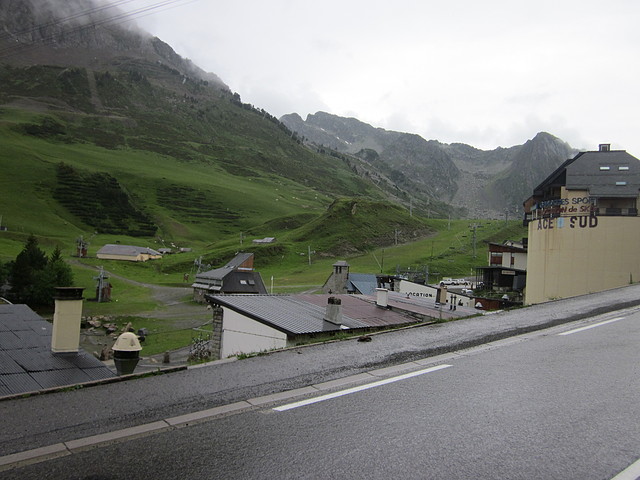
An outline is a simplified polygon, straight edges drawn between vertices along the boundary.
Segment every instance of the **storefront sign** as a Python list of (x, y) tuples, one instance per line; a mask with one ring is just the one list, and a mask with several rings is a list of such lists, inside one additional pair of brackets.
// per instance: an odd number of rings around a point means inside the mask
[(565, 227), (572, 228), (595, 228), (598, 224), (598, 216), (584, 216), (558, 217), (542, 218), (537, 221), (537, 230), (551, 230), (556, 228), (560, 229)]

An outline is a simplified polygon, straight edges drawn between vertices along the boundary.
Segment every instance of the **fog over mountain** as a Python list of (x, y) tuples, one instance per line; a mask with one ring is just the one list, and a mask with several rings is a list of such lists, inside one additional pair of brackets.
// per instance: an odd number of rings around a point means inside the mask
[[(239, 94), (234, 94), (216, 74), (207, 72), (176, 53), (170, 45), (138, 28), (131, 21), (136, 16), (113, 8), (120, 2), (100, 3), (83, 0), (54, 1), (24, 0), (4, 0), (0, 7), (0, 63), (20, 69), (42, 64), (47, 67), (72, 67), (77, 70), (61, 72), (56, 81), (64, 82), (63, 74), (85, 85), (70, 92), (68, 84), (61, 84), (57, 93), (51, 90), (43, 104), (42, 88), (28, 87), (16, 80), (2, 100), (13, 103), (35, 101), (39, 110), (58, 94), (68, 110), (84, 109), (102, 122), (117, 115), (124, 123), (129, 115), (139, 126), (147, 123), (152, 110), (157, 126), (139, 134), (153, 136), (153, 142), (143, 142), (159, 151), (174, 151), (177, 144), (168, 142), (175, 134), (184, 138), (184, 147), (192, 148), (187, 139), (199, 132), (198, 141), (226, 138), (242, 144), (238, 151), (245, 155), (255, 141), (246, 132), (264, 130), (264, 122), (275, 124), (312, 151), (333, 155), (363, 181), (372, 183), (394, 201), (410, 206), (427, 215), (440, 215), (444, 212), (475, 217), (502, 217), (507, 210), (510, 217), (519, 213), (523, 201), (530, 195), (533, 188), (574, 152), (568, 144), (548, 133), (539, 133), (523, 145), (484, 151), (461, 143), (446, 144), (414, 134), (376, 128), (357, 119), (318, 112), (303, 119), (297, 114), (284, 115), (279, 121), (257, 106), (243, 104)], [(293, 170), (282, 157), (280, 140), (271, 134), (272, 145), (264, 146), (254, 155), (260, 167), (296, 179), (310, 170)], [(130, 147), (144, 144), (139, 140), (114, 133), (107, 142), (108, 130), (104, 130), (100, 142)], [(257, 114), (242, 120), (252, 126), (241, 126), (234, 113), (224, 113), (229, 102), (239, 108)], [(228, 156), (214, 159), (239, 172), (251, 168)], [(178, 104), (192, 103), (181, 124), (174, 117)], [(161, 137), (157, 125), (167, 123), (172, 135)], [(215, 156), (218, 152), (208, 145), (199, 149)], [(304, 179), (305, 184), (319, 183), (318, 177)], [(8, 82), (14, 73), (2, 71)], [(198, 156), (188, 151), (183, 154), (188, 158)], [(225, 108), (217, 106), (223, 100)], [(155, 144), (168, 143), (161, 148)]]

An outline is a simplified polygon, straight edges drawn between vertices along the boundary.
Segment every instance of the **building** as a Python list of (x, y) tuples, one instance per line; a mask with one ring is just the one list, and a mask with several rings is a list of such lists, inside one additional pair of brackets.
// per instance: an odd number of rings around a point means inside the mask
[(114, 373), (95, 357), (79, 349), (80, 321), (82, 298), (82, 289), (67, 288), (58, 290), (63, 293), (56, 300), (56, 311), (53, 325), (39, 316), (26, 305), (0, 305), (0, 397), (37, 392), (47, 389), (97, 381), (117, 377)]
[(527, 250), (528, 240), (524, 238), (522, 242), (506, 241), (502, 243), (489, 242), (488, 247), (488, 260), (489, 266), (476, 267), (476, 285), (482, 285), (482, 290), (498, 292), (515, 292), (521, 295), (526, 285)]
[(333, 271), (321, 289), (323, 293), (332, 294), (351, 294), (374, 295), (378, 284), (377, 278), (375, 274), (358, 274), (349, 272), (350, 265), (345, 261), (337, 261), (333, 266)]
[(620, 287), (640, 280), (640, 256), (638, 252), (638, 239), (640, 235), (640, 219), (638, 215), (638, 197), (640, 190), (640, 161), (625, 151), (611, 151), (609, 144), (601, 144), (598, 151), (583, 152), (565, 162), (535, 189), (532, 196), (525, 203), (525, 221), (528, 225), (528, 249), (525, 303), (532, 304)]
[(146, 247), (141, 247), (128, 245), (112, 244), (105, 244), (97, 253), (97, 258), (108, 260), (122, 260), (127, 261), (142, 262), (153, 259), (158, 259), (162, 258), (162, 254), (156, 250)]
[(255, 295), (207, 295), (206, 299), (212, 307), (214, 331), (212, 345), (214, 356), (219, 358), (284, 348), (297, 345), (319, 335), (330, 335), (346, 330), (353, 332), (366, 332), (442, 318), (462, 317), (477, 313), (473, 309), (461, 307), (457, 311), (444, 306), (437, 307), (432, 299), (414, 297), (380, 288), (374, 296), (339, 294)]
[(194, 302), (205, 303), (205, 294), (266, 294), (267, 292), (260, 274), (254, 270), (254, 253), (239, 253), (235, 257), (223, 267), (196, 274), (195, 282), (191, 285), (194, 290)]

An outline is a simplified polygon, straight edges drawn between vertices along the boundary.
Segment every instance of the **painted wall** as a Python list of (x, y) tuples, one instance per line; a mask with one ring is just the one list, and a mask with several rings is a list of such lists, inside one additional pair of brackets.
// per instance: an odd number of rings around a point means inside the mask
[(573, 215), (569, 212), (560, 217), (535, 219), (528, 225), (528, 240), (527, 285), (525, 303), (530, 304), (596, 292), (627, 285), (631, 282), (640, 281), (640, 217), (600, 216)]
[[(439, 289), (426, 285), (418, 284), (404, 280), (401, 280), (399, 284), (398, 291), (400, 293), (419, 298), (430, 299), (436, 301)], [(456, 302), (458, 305), (461, 301), (463, 306), (473, 306), (474, 304), (473, 298), (471, 298), (458, 294), (449, 291), (446, 296), (447, 301), (450, 301), (452, 295), (456, 295)]]
[(287, 334), (244, 316), (228, 308), (223, 307), (223, 320), (222, 333), (221, 358), (225, 358), (243, 353), (251, 353), (275, 349), (287, 347)]

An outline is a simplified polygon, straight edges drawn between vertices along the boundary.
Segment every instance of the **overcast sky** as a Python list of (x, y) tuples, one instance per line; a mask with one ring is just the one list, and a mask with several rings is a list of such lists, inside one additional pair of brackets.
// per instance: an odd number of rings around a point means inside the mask
[[(636, 0), (482, 0), (188, 0), (136, 20), (141, 27), (170, 44), (177, 53), (218, 76), (245, 101), (278, 117), (294, 111), (302, 116), (319, 111), (356, 118), (377, 127), (413, 133), (447, 143), (462, 142), (484, 149), (521, 144), (541, 131), (550, 132), (576, 148), (595, 150), (599, 143), (611, 143), (613, 149), (623, 149), (640, 158), (640, 1)], [(140, 4), (158, 3), (152, 0), (139, 0)]]

